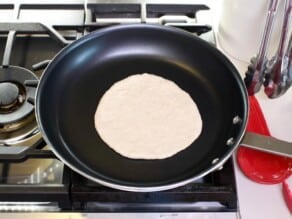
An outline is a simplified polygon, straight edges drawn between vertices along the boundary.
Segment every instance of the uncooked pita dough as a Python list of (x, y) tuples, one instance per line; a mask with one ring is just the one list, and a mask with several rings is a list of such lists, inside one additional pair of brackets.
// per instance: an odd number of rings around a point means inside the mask
[(200, 135), (202, 128), (202, 120), (197, 107), (190, 95), (177, 86), (174, 82), (152, 74), (145, 73), (133, 75), (115, 83), (105, 93), (102, 97), (98, 105), (95, 115), (95, 127), (99, 135), (107, 145), (120, 154), (126, 157), (136, 159), (164, 159), (172, 156), (188, 147)]

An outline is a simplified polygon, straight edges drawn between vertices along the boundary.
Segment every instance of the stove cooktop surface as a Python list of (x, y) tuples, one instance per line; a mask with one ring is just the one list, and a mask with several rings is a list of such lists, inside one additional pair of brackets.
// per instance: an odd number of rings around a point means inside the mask
[[(214, 172), (199, 180), (182, 187), (167, 191), (150, 193), (136, 193), (120, 191), (105, 187), (90, 181), (70, 170), (59, 161), (49, 149), (38, 131), (33, 111), (29, 113), (30, 120), (21, 120), (10, 122), (0, 122), (0, 211), (43, 211), (126, 212), (211, 212), (217, 211), (232, 212), (237, 211), (237, 198), (233, 166), (231, 159), (225, 164), (222, 170)], [(101, 1), (97, 3), (93, 1), (70, 1), (63, 3), (56, 1), (47, 1), (40, 4), (35, 1), (20, 1), (16, 4), (12, 1), (5, 1), (0, 3), (0, 57), (3, 57), (1, 69), (13, 66), (24, 68), (30, 73), (31, 78), (25, 78), (22, 86), (33, 92), (37, 85), (37, 80), (50, 61), (61, 49), (75, 40), (91, 32), (107, 26), (128, 23), (149, 23), (177, 27), (196, 34), (214, 44), (214, 39), (211, 25), (200, 21), (198, 13), (208, 11), (208, 6), (187, 1), (180, 4), (164, 3), (153, 1)], [(34, 105), (33, 95), (24, 89), (27, 95), (26, 103), (33, 109)], [(7, 74), (0, 74), (0, 84), (7, 83)], [(20, 107), (10, 108), (16, 112)], [(7, 106), (14, 101), (13, 97)], [(5, 116), (9, 115), (6, 111)]]

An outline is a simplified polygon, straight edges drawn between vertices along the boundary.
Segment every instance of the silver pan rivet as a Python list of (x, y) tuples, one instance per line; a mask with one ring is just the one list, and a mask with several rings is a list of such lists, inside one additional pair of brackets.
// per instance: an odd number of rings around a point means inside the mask
[(239, 116), (235, 116), (233, 119), (233, 123), (234, 125), (237, 124), (241, 123), (242, 120), (241, 119)]
[(223, 169), (223, 165), (219, 167), (218, 166), (217, 171), (219, 171)]
[(212, 164), (216, 164), (219, 160), (219, 158), (215, 158), (212, 162)]
[(234, 138), (232, 137), (228, 139), (226, 143), (229, 147), (230, 146), (234, 144)]

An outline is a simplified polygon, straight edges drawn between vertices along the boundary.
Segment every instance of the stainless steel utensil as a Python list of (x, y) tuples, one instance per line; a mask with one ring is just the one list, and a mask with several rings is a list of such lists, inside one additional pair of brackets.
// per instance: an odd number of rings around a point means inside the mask
[(266, 52), (271, 34), (274, 21), (274, 18), (275, 14), (278, 4), (278, 0), (270, 0), (269, 8), (268, 10), (266, 22), (259, 51), (256, 57), (253, 57), (246, 73), (245, 82), (246, 85), (248, 90), (249, 95), (253, 95), (259, 91), (264, 81), (264, 77), (265, 75), (264, 73), (267, 60), (266, 56)]
[(284, 17), (281, 34), (279, 46), (276, 54), (267, 64), (265, 72), (265, 91), (266, 95), (270, 98), (276, 98), (284, 94), (289, 88), (292, 84), (292, 69), (291, 65), (292, 49), (292, 37), (291, 32), (289, 38), (289, 24), (291, 21), (291, 16), (292, 0), (286, 0), (285, 5)]

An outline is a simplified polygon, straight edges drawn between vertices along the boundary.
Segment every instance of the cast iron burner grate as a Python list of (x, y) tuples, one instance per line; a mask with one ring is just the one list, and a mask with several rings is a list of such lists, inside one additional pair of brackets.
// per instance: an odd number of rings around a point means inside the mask
[(173, 189), (165, 191), (148, 193), (138, 193), (119, 191), (96, 184), (87, 180), (74, 173), (72, 175), (71, 194), (71, 198), (73, 202), (73, 209), (80, 210), (85, 210), (91, 212), (160, 212), (193, 212), (228, 211), (232, 212), (237, 210), (237, 200), (233, 170), (232, 160), (229, 160), (221, 171), (214, 172), (203, 178), (202, 181), (198, 181)]
[[(0, 184), (0, 202), (51, 202), (56, 203), (60, 211), (109, 212), (205, 212), (216, 211), (233, 212), (237, 211), (237, 196), (235, 184), (235, 179), (232, 160), (230, 159), (225, 164), (223, 169), (211, 173), (200, 180), (175, 189), (160, 192), (144, 193), (126, 192), (113, 189), (100, 185), (85, 178), (65, 167), (63, 173), (63, 180), (62, 184), (52, 185), (41, 184), (35, 185), (28, 184), (26, 185), (22, 184), (17, 186), (4, 183)], [(16, 162), (23, 162), (29, 158), (40, 159), (51, 158), (55, 159), (55, 155), (49, 150), (42, 150), (46, 146), (45, 142), (41, 139), (31, 147), (27, 147), (26, 150), (16, 152), (0, 150), (0, 162), (9, 168), (9, 164)], [(2, 175), (2, 179), (8, 178)]]

